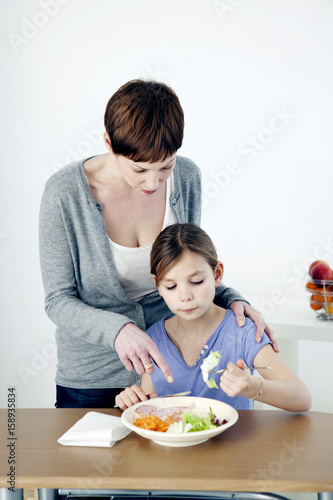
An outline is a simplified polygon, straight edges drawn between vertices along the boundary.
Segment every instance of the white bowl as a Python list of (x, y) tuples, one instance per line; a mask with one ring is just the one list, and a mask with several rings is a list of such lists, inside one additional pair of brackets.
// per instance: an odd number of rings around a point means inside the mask
[[(238, 419), (238, 413), (234, 408), (227, 404), (213, 399), (198, 397), (187, 396), (183, 397), (155, 398), (148, 401), (135, 404), (123, 412), (121, 419), (124, 425), (141, 436), (161, 445), (175, 447), (185, 447), (200, 444), (217, 435), (223, 432), (236, 423)], [(221, 420), (225, 419), (229, 422), (218, 427), (208, 430), (184, 433), (177, 433), (153, 431), (140, 428), (134, 425), (134, 419), (142, 416), (135, 411), (139, 406), (149, 404), (154, 405), (158, 409), (169, 407), (188, 406), (194, 403), (195, 407), (189, 410), (198, 415), (206, 416), (209, 412), (209, 408), (211, 408), (216, 417)]]

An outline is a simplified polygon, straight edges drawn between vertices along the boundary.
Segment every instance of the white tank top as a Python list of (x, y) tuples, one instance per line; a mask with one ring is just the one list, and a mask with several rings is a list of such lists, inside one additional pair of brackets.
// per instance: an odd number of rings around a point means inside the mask
[[(156, 290), (156, 287), (152, 276), (150, 273), (150, 253), (153, 242), (143, 246), (134, 248), (118, 245), (109, 238), (110, 247), (114, 263), (119, 281), (125, 292), (130, 299), (134, 301), (140, 301), (146, 295)], [(170, 193), (174, 190), (172, 189), (173, 181), (173, 172), (167, 181), (166, 206), (163, 224), (163, 229), (168, 226), (178, 221), (175, 213), (171, 208), (170, 203)]]

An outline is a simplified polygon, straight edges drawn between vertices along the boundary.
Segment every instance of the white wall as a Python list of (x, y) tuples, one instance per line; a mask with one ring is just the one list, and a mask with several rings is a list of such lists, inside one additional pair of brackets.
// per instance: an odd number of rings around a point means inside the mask
[[(52, 407), (54, 403), (54, 379), (56, 360), (53, 325), (45, 315), (38, 257), (38, 210), (44, 183), (52, 173), (73, 159), (104, 152), (102, 141), (102, 120), (107, 100), (120, 85), (133, 78), (146, 77), (164, 81), (172, 86), (180, 97), (186, 117), (185, 140), (180, 153), (193, 159), (202, 169), (204, 198), (203, 225), (213, 238), (225, 265), (225, 282), (243, 293), (268, 297), (274, 289), (280, 289), (287, 299), (302, 295), (306, 303), (309, 297), (304, 290), (305, 271), (312, 260), (322, 258), (333, 264), (332, 196), (333, 176), (332, 159), (333, 71), (332, 67), (333, 31), (333, 2), (328, 0), (112, 0), (6, 0), (0, 4), (1, 56), (2, 64), (1, 119), (0, 252), (1, 286), (0, 407), (6, 407), (7, 386), (15, 385), (20, 407)], [(302, 343), (303, 366), (311, 361), (321, 369), (319, 374), (303, 372), (313, 394), (313, 409), (333, 411), (333, 402), (322, 391), (332, 388), (333, 381), (325, 379), (325, 364), (332, 364), (332, 343)]]

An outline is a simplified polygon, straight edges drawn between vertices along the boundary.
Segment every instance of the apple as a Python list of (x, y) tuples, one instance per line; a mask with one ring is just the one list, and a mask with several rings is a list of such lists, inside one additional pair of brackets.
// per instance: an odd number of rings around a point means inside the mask
[(322, 261), (317, 261), (317, 263), (315, 262), (310, 266), (309, 273), (312, 279), (315, 280), (333, 280), (333, 273), (329, 266), (326, 262)]
[(313, 268), (314, 267), (319, 264), (323, 264), (327, 265), (327, 263), (325, 261), (321, 260), (317, 260), (313, 262), (310, 266), (309, 270), (309, 274), (311, 277), (311, 272)]

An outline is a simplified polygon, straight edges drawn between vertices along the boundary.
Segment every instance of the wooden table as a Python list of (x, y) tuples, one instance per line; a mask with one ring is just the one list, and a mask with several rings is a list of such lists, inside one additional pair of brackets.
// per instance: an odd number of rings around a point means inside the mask
[[(66, 447), (57, 443), (58, 438), (89, 411), (84, 409), (18, 409), (16, 413), (16, 440), (9, 438), (7, 428), (7, 410), (0, 410), (0, 487), (3, 494), (8, 487), (10, 443), (15, 449), (15, 488), (65, 489), (146, 491), (211, 492), (318, 492), (321, 498), (333, 499), (333, 414), (314, 412), (297, 414), (276, 410), (239, 411), (239, 420), (235, 425), (220, 435), (200, 445), (184, 448), (171, 448), (158, 445), (132, 433), (111, 448)], [(120, 410), (101, 410), (94, 411), (121, 416)]]

